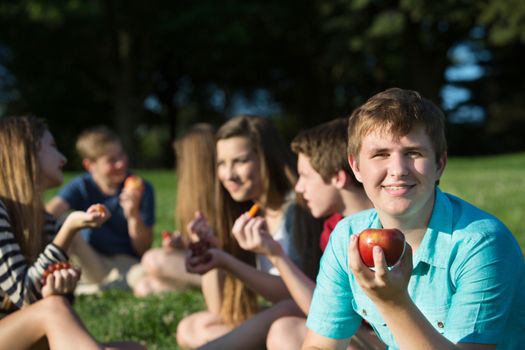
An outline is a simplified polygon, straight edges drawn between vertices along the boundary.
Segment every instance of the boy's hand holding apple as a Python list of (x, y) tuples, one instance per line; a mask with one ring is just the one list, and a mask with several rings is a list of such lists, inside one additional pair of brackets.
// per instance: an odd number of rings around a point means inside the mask
[(378, 306), (382, 303), (401, 303), (409, 297), (407, 289), (412, 270), (412, 250), (410, 246), (404, 239), (404, 235), (398, 230), (380, 230), (384, 232), (375, 231), (370, 229), (358, 234), (351, 235), (348, 250), (348, 261), (349, 267), (359, 285), (372, 301)]

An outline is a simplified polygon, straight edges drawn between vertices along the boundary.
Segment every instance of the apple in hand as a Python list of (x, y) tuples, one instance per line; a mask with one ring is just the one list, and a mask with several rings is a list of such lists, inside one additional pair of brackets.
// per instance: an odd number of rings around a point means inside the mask
[(144, 185), (143, 181), (140, 177), (133, 175), (129, 175), (124, 182), (124, 189), (127, 190), (132, 190), (139, 191), (141, 194), (144, 190)]
[(377, 245), (381, 247), (385, 256), (387, 264), (390, 267), (396, 264), (402, 257), (405, 249), (405, 238), (403, 233), (397, 229), (375, 229), (369, 228), (361, 232), (358, 237), (358, 247), (361, 258), (364, 264), (369, 267), (374, 267), (373, 252), (373, 247)]
[(98, 203), (93, 205), (93, 211), (100, 214), (103, 218), (104, 217), (108, 215), (108, 210), (106, 206), (102, 204)]
[(171, 232), (167, 230), (164, 230), (161, 232), (162, 240), (166, 242), (171, 241), (172, 234)]
[(197, 257), (201, 258), (194, 264), (202, 263), (206, 263), (210, 261), (212, 257), (210, 253), (208, 253), (208, 250), (211, 246), (209, 242), (204, 240), (198, 240), (200, 241), (191, 242), (188, 247), (190, 249), (192, 258)]

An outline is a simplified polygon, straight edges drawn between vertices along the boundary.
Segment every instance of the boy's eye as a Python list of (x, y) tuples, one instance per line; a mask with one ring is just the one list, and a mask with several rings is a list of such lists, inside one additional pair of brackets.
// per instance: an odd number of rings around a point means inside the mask
[(421, 156), (421, 153), (416, 151), (409, 151), (411, 152), (407, 152), (407, 154), (408, 156), (413, 158)]
[(388, 156), (389, 155), (385, 152), (379, 152), (381, 153), (377, 153), (373, 154), (373, 158), (384, 158)]

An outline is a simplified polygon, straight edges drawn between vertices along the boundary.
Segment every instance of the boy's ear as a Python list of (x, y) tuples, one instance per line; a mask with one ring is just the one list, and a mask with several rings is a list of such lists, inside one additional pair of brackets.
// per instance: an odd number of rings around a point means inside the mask
[(337, 188), (337, 189), (341, 189), (344, 188), (347, 183), (348, 177), (347, 173), (343, 170), (341, 169), (337, 171), (337, 173), (332, 176), (331, 180), (331, 184)]
[(89, 159), (85, 158), (82, 161), (82, 165), (85, 170), (89, 172), (90, 172), (91, 166), (92, 166), (92, 162)]
[(437, 170), (439, 175), (438, 179), (439, 178), (442, 176), (446, 166), (448, 158), (448, 156), (447, 152), (444, 152), (444, 153), (440, 159), (438, 161), (437, 166)]
[(348, 155), (348, 161), (351, 168), (357, 180), (362, 183), (363, 182), (362, 179), (359, 169), (358, 162), (357, 158), (352, 155)]

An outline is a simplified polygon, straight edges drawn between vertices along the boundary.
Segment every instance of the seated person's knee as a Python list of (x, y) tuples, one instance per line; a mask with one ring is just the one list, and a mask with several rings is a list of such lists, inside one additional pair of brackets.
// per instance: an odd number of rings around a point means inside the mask
[(157, 276), (161, 275), (162, 271), (162, 261), (160, 261), (163, 252), (156, 249), (154, 250), (150, 250), (145, 253), (141, 259), (141, 263), (144, 269), (148, 275)]

